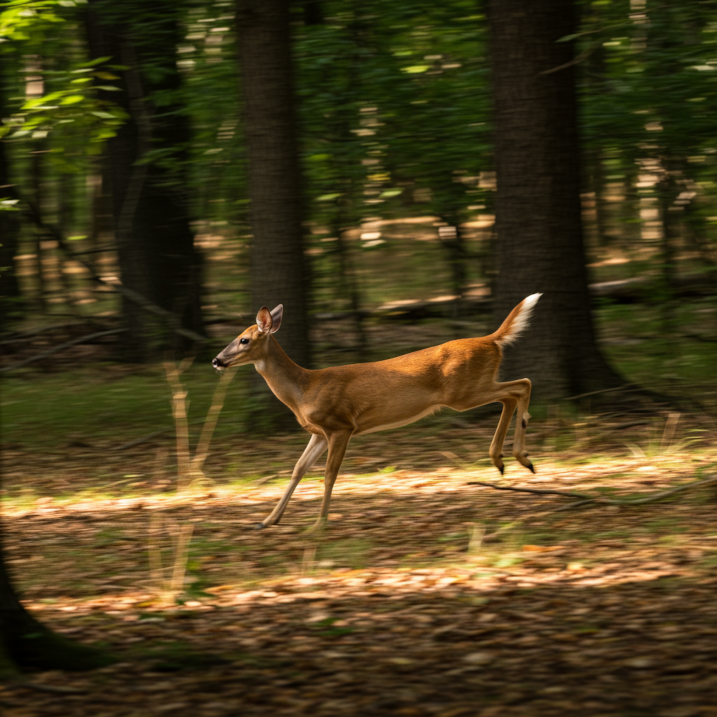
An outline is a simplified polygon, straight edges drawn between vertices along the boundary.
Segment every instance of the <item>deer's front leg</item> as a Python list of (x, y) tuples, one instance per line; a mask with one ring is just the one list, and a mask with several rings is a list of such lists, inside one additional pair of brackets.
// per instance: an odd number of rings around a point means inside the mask
[(302, 455), (296, 464), (292, 474), (291, 480), (284, 494), (275, 508), (269, 516), (262, 522), (257, 525), (257, 528), (262, 528), (278, 524), (289, 501), (295, 489), (308, 470), (309, 470), (327, 448), (328, 443), (325, 437), (319, 435), (313, 434)]
[(333, 433), (329, 436), (328, 445), (329, 450), (326, 464), (324, 486), (324, 494), (319, 517), (317, 521), (312, 527), (309, 532), (313, 532), (321, 528), (325, 525), (328, 516), (332, 490), (344, 457), (346, 449), (354, 430), (337, 433)]

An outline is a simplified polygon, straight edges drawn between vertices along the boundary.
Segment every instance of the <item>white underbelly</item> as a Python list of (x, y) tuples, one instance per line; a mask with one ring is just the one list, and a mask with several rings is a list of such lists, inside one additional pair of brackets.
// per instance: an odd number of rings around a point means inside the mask
[(407, 425), (417, 421), (426, 416), (434, 413), (445, 407), (438, 404), (429, 407), (416, 414), (395, 421), (382, 424), (363, 430), (358, 431), (353, 435), (363, 435), (390, 429), (396, 428)]

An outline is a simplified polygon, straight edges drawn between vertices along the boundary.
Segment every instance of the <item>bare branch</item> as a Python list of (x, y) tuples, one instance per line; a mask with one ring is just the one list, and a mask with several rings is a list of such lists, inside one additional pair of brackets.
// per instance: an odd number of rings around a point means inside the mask
[(119, 283), (109, 282), (97, 274), (92, 265), (71, 250), (67, 243), (63, 233), (59, 228), (44, 221), (36, 207), (33, 203), (23, 199), (24, 210), (26, 214), (36, 226), (45, 232), (55, 240), (60, 248), (68, 257), (82, 265), (88, 272), (93, 281), (110, 287), (146, 311), (156, 315), (166, 320), (174, 332), (196, 342), (204, 343), (207, 339), (196, 332), (184, 328), (178, 325), (178, 318), (174, 313), (155, 304), (137, 292)]
[(508, 486), (502, 486), (492, 483), (477, 481), (472, 481), (467, 483), (467, 485), (480, 485), (500, 490), (505, 490), (538, 494), (552, 494), (578, 498), (588, 498), (593, 501), (593, 498), (585, 494), (581, 494), (573, 492), (545, 489), (537, 489), (519, 488)]
[(127, 330), (124, 328), (118, 328), (109, 330), (98, 332), (81, 337), (51, 348), (39, 354), (33, 356), (11, 366), (0, 369), (0, 373), (16, 370), (36, 361), (41, 360), (72, 346), (90, 341), (94, 339), (123, 332)]
[(569, 510), (592, 503), (596, 503), (604, 505), (627, 506), (640, 505), (664, 499), (678, 493), (694, 488), (717, 484), (717, 476), (690, 482), (677, 487), (661, 491), (653, 492), (644, 497), (635, 499), (613, 499), (581, 493), (546, 489), (532, 489), (507, 486), (501, 486), (491, 483), (475, 481), (468, 482), (467, 485), (480, 485), (500, 490), (506, 490), (536, 494), (561, 495), (559, 496), (578, 498), (579, 500), (556, 509), (528, 515), (492, 533), (485, 535), (483, 539), (492, 539), (516, 526), (534, 518), (543, 517), (550, 514)]

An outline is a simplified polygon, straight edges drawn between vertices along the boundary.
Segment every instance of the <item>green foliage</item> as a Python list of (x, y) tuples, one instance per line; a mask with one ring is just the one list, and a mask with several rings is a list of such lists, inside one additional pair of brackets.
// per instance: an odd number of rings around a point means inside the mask
[(36, 41), (55, 29), (55, 26), (66, 21), (62, 14), (64, 8), (75, 8), (80, 5), (85, 5), (87, 0), (7, 0), (2, 5), (3, 9), (0, 15), (0, 42), (15, 41)]
[(2, 59), (17, 70), (13, 85), (8, 74), (2, 92), (11, 99), (5, 102), (8, 112), (0, 126), (0, 136), (15, 145), (15, 151), (23, 154), (37, 150), (36, 143), (41, 142), (54, 168), (61, 174), (87, 172), (87, 158), (100, 154), (105, 141), (114, 136), (127, 117), (121, 107), (101, 97), (100, 92), (116, 92), (117, 65), (108, 64), (111, 57), (88, 61), (83, 43), (77, 43), (83, 28), (81, 12), (86, 3), (79, 0), (14, 0), (6, 3), (0, 18), (0, 49), (6, 56)]
[[(717, 15), (713, 3), (643, 3), (636, 7), (624, 0), (593, 0), (583, 3), (582, 31), (577, 37), (582, 59), (579, 75), (582, 93), (582, 131), (591, 173), (616, 187), (616, 181), (632, 187), (633, 197), (626, 196), (623, 204), (641, 202), (644, 209), (651, 199), (662, 212), (668, 211), (680, 222), (683, 242), (705, 249), (704, 241), (715, 242), (715, 219), (714, 188), (717, 181), (717, 153), (711, 108), (717, 100), (717, 63), (713, 57), (717, 40)], [(634, 206), (631, 217), (622, 213), (620, 221), (644, 221)]]
[[(57, 88), (25, 101), (0, 130), (0, 137), (5, 136), (11, 140), (29, 139), (33, 140), (44, 139), (52, 134), (53, 144), (50, 157), (65, 171), (76, 171), (82, 168), (73, 162), (78, 155), (96, 155), (100, 153), (103, 143), (114, 135), (127, 118), (126, 113), (119, 106), (101, 99), (96, 95), (100, 91), (118, 91), (117, 87), (107, 84), (97, 85), (98, 79), (104, 82), (119, 79), (109, 71), (115, 66), (103, 65), (109, 58), (102, 58), (92, 62), (83, 63), (66, 71), (40, 71), (47, 87)], [(81, 143), (84, 147), (84, 152), (78, 147)]]
[(488, 94), (484, 53), (484, 19), (465, 1), (440, 4), (419, 1), (388, 6), (371, 3), (356, 6), (342, 2), (326, 2), (324, 24), (303, 27), (297, 38), (298, 80), (306, 171), (311, 199), (311, 217), (324, 222), (334, 213), (340, 213), (342, 224), (353, 226), (367, 216), (433, 212), (457, 220), (464, 216), (469, 204), (479, 200), (478, 173), (491, 168), (488, 135)]

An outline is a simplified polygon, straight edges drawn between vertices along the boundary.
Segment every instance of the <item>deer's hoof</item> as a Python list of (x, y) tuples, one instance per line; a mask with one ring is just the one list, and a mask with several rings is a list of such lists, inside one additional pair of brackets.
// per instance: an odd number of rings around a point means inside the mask
[(536, 472), (533, 465), (531, 461), (528, 461), (526, 467), (534, 474)]
[(265, 528), (266, 527), (263, 522), (262, 524), (261, 522), (257, 524), (256, 523), (255, 529), (260, 530)]

